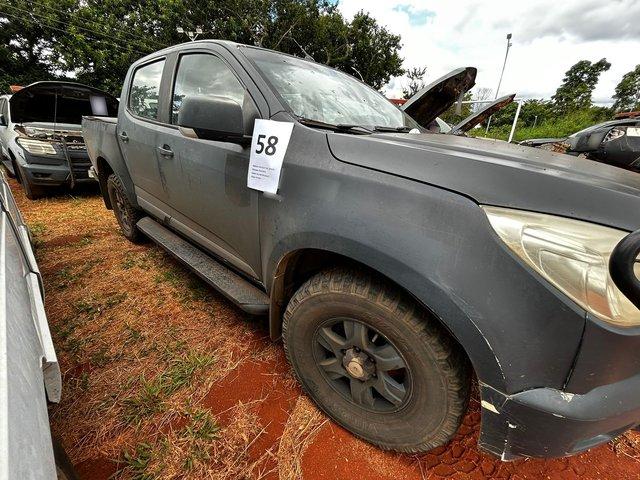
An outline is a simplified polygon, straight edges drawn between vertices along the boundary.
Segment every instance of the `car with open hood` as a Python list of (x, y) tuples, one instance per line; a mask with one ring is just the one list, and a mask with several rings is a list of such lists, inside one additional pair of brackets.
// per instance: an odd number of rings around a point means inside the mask
[(462, 101), (463, 96), (474, 86), (477, 73), (477, 69), (473, 67), (465, 67), (456, 69), (437, 79), (417, 92), (405, 102), (394, 101), (412, 118), (418, 122), (421, 126), (435, 132), (458, 135), (464, 135), (472, 129), (486, 120), (491, 116), (514, 101), (515, 94), (511, 94), (498, 98), (479, 109), (453, 126), (447, 124), (439, 116), (456, 103)]
[[(272, 339), (282, 339), (288, 360), (306, 393), (337, 423), (379, 447), (406, 452), (426, 451), (444, 445), (455, 434), (467, 409), (473, 378), (478, 380), (482, 417), (479, 446), (505, 460), (526, 456), (567, 456), (605, 442), (640, 423), (640, 281), (636, 278), (640, 230), (640, 176), (598, 163), (503, 142), (435, 133), (429, 127), (447, 102), (411, 103), (402, 111), (375, 90), (347, 74), (308, 60), (231, 42), (206, 40), (170, 47), (134, 62), (127, 74), (117, 118), (83, 118), (83, 135), (108, 208), (112, 209), (125, 237), (136, 242), (148, 236), (248, 314), (267, 316)], [(457, 99), (473, 80), (463, 68), (449, 84), (436, 87), (450, 98)]]
[(81, 119), (83, 115), (110, 116), (117, 112), (118, 101), (115, 97), (103, 91), (81, 84), (63, 81), (42, 81), (22, 88), (12, 95), (0, 96), (0, 159), (8, 172), (20, 181), (28, 198), (34, 199), (44, 195), (53, 187), (68, 186), (72, 188), (81, 183), (94, 182), (88, 175), (90, 164), (81, 131)]

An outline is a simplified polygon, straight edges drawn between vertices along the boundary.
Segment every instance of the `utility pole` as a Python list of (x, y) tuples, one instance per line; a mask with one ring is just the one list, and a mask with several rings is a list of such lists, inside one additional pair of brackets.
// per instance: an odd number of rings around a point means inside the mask
[(198, 26), (199, 27), (196, 27), (195, 31), (185, 31), (183, 27), (177, 27), (177, 32), (181, 34), (186, 34), (189, 38), (191, 41), (195, 41), (198, 37), (200, 35), (204, 32), (203, 31), (202, 27)]
[[(512, 46), (511, 40), (512, 38), (512, 33), (508, 33), (506, 37), (507, 41), (507, 47), (502, 69), (499, 80), (498, 86), (496, 90), (495, 99), (498, 98), (504, 73), (506, 66), (507, 61), (510, 47)], [(491, 116), (487, 123), (487, 128), (486, 126), (485, 135), (488, 131), (490, 126), (491, 120)]]

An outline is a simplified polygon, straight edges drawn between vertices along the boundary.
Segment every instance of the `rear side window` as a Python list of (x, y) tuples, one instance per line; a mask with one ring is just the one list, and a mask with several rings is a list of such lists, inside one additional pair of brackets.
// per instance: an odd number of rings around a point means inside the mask
[(220, 58), (209, 54), (189, 54), (181, 56), (179, 64), (174, 87), (172, 106), (172, 123), (177, 125), (178, 115), (182, 101), (186, 96), (201, 95), (212, 95), (230, 98), (242, 106), (245, 92), (244, 88), (232, 71)]
[(134, 73), (129, 99), (129, 108), (135, 115), (146, 118), (156, 120), (158, 117), (158, 103), (161, 80), (165, 59), (140, 67)]

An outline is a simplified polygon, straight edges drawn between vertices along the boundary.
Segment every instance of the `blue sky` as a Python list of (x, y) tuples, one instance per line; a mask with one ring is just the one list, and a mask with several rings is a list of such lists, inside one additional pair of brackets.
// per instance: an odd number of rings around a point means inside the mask
[[(402, 36), (404, 67), (427, 66), (427, 82), (461, 66), (474, 66), (478, 68), (476, 87), (490, 88), (495, 92), (506, 48), (506, 33), (513, 33), (512, 45), (500, 94), (517, 92), (521, 97), (549, 98), (561, 82), (565, 72), (571, 65), (582, 59), (596, 61), (605, 56), (612, 65), (611, 69), (601, 75), (599, 83), (594, 93), (594, 101), (601, 103), (610, 102), (616, 86), (623, 74), (633, 69), (640, 59), (640, 0), (562, 0), (532, 0), (524, 2), (509, 0), (457, 0), (453, 2), (438, 0), (338, 0), (338, 8), (349, 19), (359, 10), (367, 11), (391, 31)], [(406, 79), (396, 78), (385, 88), (389, 95), (399, 94)]]

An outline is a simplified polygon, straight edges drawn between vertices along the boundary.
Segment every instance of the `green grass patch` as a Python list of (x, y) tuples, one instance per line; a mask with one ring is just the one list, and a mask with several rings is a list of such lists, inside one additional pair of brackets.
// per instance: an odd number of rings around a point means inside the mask
[(154, 379), (149, 381), (143, 375), (139, 379), (140, 389), (136, 394), (126, 398), (122, 401), (125, 421), (130, 424), (138, 425), (146, 418), (164, 410), (164, 400), (182, 388), (190, 384), (196, 371), (213, 364), (214, 358), (209, 355), (201, 355), (190, 351), (185, 355), (172, 360), (168, 368)]

